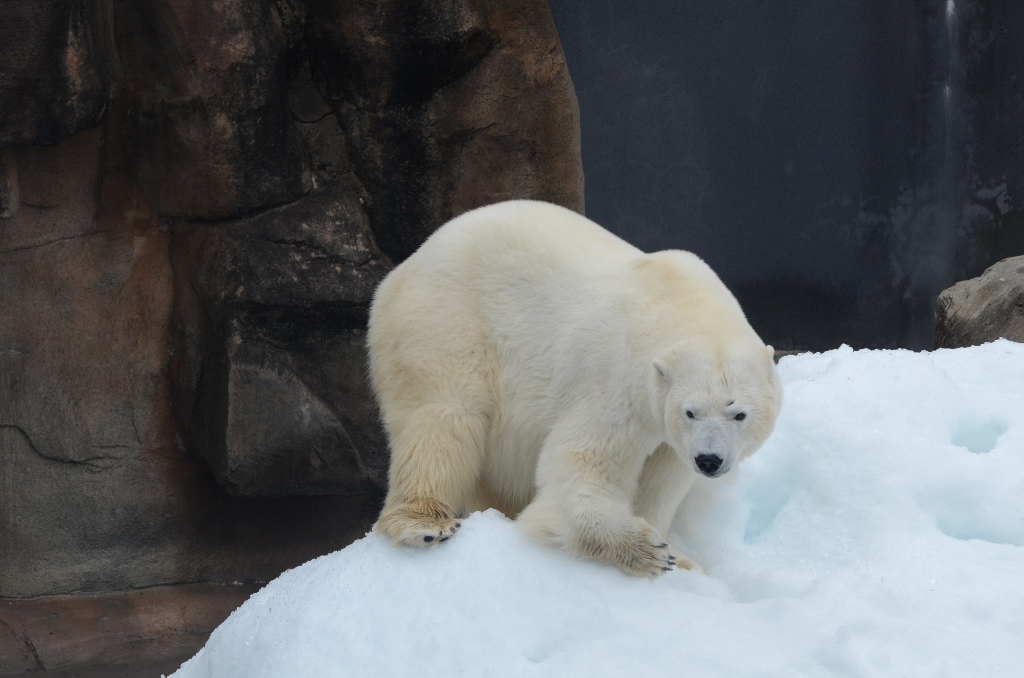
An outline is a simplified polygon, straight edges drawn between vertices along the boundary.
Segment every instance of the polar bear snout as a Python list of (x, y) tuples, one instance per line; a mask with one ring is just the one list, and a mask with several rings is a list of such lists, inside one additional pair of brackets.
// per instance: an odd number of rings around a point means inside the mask
[(701, 454), (695, 457), (695, 464), (698, 470), (707, 477), (717, 477), (722, 469), (723, 458), (715, 454)]
[(687, 430), (682, 431), (682, 448), (689, 451), (690, 462), (695, 470), (706, 477), (713, 478), (722, 476), (729, 472), (739, 456), (739, 448), (742, 442), (737, 426), (730, 420), (726, 420), (722, 417), (702, 417), (688, 420)]

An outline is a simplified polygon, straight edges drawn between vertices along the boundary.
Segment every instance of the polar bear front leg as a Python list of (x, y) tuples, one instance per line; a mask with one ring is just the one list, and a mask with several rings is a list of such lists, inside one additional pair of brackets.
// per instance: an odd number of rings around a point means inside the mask
[(655, 528), (631, 512), (631, 500), (639, 472), (639, 463), (632, 463), (622, 455), (568, 445), (542, 450), (537, 473), (538, 491), (534, 500), (516, 520), (528, 534), (566, 549), (578, 555), (616, 566), (628, 575), (642, 577), (658, 576), (690, 561), (679, 563), (680, 554), (671, 548)]
[[(696, 475), (692, 468), (682, 461), (676, 451), (666, 444), (661, 444), (644, 464), (633, 503), (633, 511), (645, 520), (662, 534), (668, 535), (671, 524), (683, 500), (695, 481)], [(696, 563), (679, 552), (675, 552), (676, 556), (676, 565), (685, 569), (703, 571)]]

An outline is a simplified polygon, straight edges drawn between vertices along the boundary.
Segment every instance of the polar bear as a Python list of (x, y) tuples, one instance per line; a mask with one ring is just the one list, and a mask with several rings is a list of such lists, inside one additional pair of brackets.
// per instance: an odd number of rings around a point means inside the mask
[(492, 507), (515, 519), (528, 534), (576, 554), (611, 564), (634, 576), (654, 576), (676, 567), (695, 568), (696, 564), (664, 541), (670, 523), (697, 474), (718, 478), (759, 447), (772, 431), (782, 397), (771, 348), (764, 345), (749, 325), (737, 301), (710, 268), (694, 254), (678, 250), (646, 254), (574, 212), (540, 201), (509, 201), (470, 211), (441, 226), (412, 256), (395, 268), (377, 288), (370, 311), (368, 342), (371, 380), (390, 442), (389, 490), (376, 529), (400, 544), (425, 548), (449, 539), (467, 512)]

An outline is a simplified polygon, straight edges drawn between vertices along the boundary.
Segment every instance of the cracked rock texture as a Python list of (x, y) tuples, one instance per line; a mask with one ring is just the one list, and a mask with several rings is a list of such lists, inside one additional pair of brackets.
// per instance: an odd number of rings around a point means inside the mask
[(456, 0), (428, 3), (322, 0), (13, 0), (4, 5), (0, 57), (0, 596), (22, 597), (193, 582), (260, 581), (360, 536), (374, 520), (386, 481), (387, 447), (364, 375), (366, 310), (377, 282), (444, 221), (471, 208), (509, 198), (541, 198), (582, 211), (583, 195), (576, 100), (547, 5), (544, 1)]
[(989, 268), (978, 278), (962, 281), (942, 292), (937, 299), (935, 348), (954, 348), (978, 345), (1002, 338), (1024, 343), (1024, 255), (1002, 260)]

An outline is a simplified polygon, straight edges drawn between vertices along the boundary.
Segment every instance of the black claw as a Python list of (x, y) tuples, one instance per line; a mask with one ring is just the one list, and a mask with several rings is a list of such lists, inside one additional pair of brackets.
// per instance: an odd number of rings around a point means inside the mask
[(664, 548), (668, 547), (668, 544), (666, 543), (662, 543), (656, 546), (659, 548)]
[(426, 535), (428, 536), (424, 536), (423, 539), (426, 542), (430, 542), (434, 540), (434, 537), (430, 535)]
[(439, 539), (440, 542), (444, 542), (448, 540), (449, 538), (450, 537), (446, 536)]
[(455, 526), (456, 529), (461, 527), (461, 523), (456, 521)]
[(674, 562), (675, 560), (675, 559), (674, 555), (669, 554), (668, 559), (670, 562)]
[(662, 567), (661, 569), (664, 571), (671, 571), (674, 569), (671, 567)]

